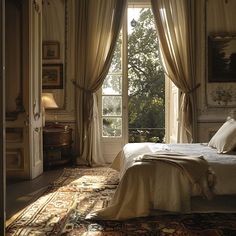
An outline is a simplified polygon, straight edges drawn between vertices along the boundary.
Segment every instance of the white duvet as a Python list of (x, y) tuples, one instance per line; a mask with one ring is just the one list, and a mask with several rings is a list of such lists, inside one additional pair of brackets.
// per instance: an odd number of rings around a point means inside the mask
[(151, 162), (134, 162), (135, 157), (148, 153), (154, 153), (160, 151), (168, 151), (179, 152), (184, 154), (201, 155), (207, 160), (216, 177), (215, 185), (213, 190), (215, 194), (219, 195), (236, 194), (236, 155), (221, 154), (217, 154), (216, 150), (202, 144), (168, 144), (142, 143), (134, 143), (126, 145), (121, 153), (117, 156), (111, 167), (120, 171), (120, 183), (108, 207), (95, 213), (87, 217), (94, 217), (103, 219), (118, 220), (149, 215), (152, 209), (175, 212), (191, 212), (191, 196), (199, 195), (200, 191), (197, 186), (193, 186), (183, 173), (169, 164), (162, 162), (155, 163)]

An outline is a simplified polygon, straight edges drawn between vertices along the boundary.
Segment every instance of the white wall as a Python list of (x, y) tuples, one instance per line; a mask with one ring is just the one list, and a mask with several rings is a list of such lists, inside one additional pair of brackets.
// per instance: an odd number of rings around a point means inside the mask
[(236, 31), (236, 16), (235, 12), (236, 6), (236, 1), (228, 1), (228, 3), (224, 0), (199, 0), (197, 3), (197, 25), (198, 29), (197, 48), (198, 55), (197, 56), (197, 79), (201, 86), (197, 89), (198, 111), (198, 142), (208, 142), (210, 138), (214, 133), (222, 124), (225, 120), (232, 109), (235, 109), (236, 102), (234, 99), (226, 104), (218, 101), (213, 101), (212, 96), (216, 89), (225, 90), (229, 89), (236, 90), (236, 83), (209, 83), (207, 71), (208, 67), (207, 55), (208, 51), (207, 40), (208, 36), (213, 34), (220, 35), (224, 34), (229, 35)]

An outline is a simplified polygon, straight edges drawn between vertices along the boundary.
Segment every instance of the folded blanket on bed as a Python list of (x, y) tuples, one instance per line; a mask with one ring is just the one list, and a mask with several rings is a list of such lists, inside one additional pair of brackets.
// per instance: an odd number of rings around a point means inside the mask
[(134, 159), (135, 162), (156, 162), (161, 161), (175, 166), (180, 169), (183, 173), (183, 174), (187, 176), (189, 180), (192, 184), (197, 184), (199, 187), (203, 195), (209, 199), (211, 199), (213, 195), (212, 191), (211, 190), (214, 185), (214, 174), (209, 168), (208, 162), (205, 160), (203, 156), (199, 155), (188, 155), (176, 152), (164, 152), (159, 152), (153, 153), (149, 153), (142, 155), (141, 155), (135, 158)]

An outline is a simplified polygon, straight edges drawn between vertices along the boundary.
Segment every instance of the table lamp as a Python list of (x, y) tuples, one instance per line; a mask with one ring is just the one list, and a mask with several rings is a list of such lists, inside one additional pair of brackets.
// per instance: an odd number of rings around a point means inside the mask
[(56, 102), (52, 93), (42, 93), (41, 102), (42, 100), (42, 116), (43, 126), (45, 126), (45, 109), (50, 108), (58, 108), (58, 106)]

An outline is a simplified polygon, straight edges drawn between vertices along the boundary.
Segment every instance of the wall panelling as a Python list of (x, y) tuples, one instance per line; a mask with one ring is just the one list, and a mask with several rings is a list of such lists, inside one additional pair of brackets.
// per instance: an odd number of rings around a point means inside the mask
[(212, 0), (201, 0), (197, 2), (197, 30), (198, 34), (197, 47), (197, 76), (197, 83), (201, 84), (200, 88), (197, 91), (198, 115), (198, 142), (208, 142), (211, 136), (222, 124), (232, 110), (236, 109), (235, 103), (236, 101), (226, 103), (221, 101), (215, 100), (214, 102), (214, 94), (220, 91), (222, 93), (227, 92), (229, 90), (236, 91), (236, 82), (225, 82), (217, 83), (208, 81), (208, 35), (236, 35), (236, 16), (234, 12), (236, 5), (236, 1)]

